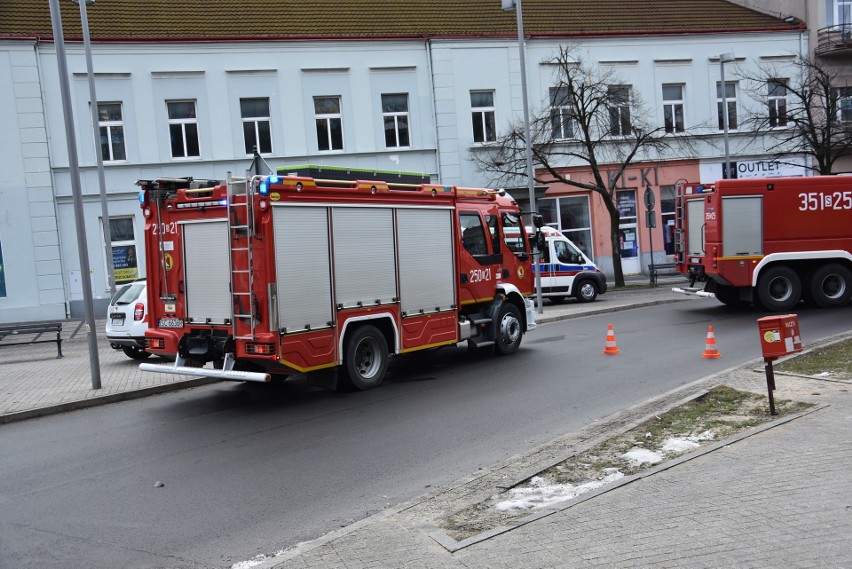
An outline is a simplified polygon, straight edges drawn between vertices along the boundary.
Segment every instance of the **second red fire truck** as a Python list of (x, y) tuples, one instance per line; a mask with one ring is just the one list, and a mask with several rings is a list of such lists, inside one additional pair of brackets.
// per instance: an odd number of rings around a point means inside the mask
[[(678, 270), (689, 278), (691, 287), (676, 291), (715, 297), (727, 305), (751, 303), (771, 311), (789, 311), (802, 299), (822, 308), (847, 306), (852, 295), (852, 176), (819, 176), (814, 177), (721, 180), (712, 185), (688, 184), (678, 186), (676, 200), (676, 261)], [(697, 281), (703, 283), (703, 289), (694, 287)]]
[(149, 313), (147, 351), (176, 358), (175, 365), (140, 364), (144, 371), (248, 381), (270, 381), (272, 377), (306, 373), (319, 384), (367, 389), (379, 385), (387, 372), (389, 356), (466, 342), (468, 346), (506, 355), (517, 351), (524, 333), (535, 328), (532, 258), (518, 204), (502, 191), (428, 184), (406, 185), (375, 181), (322, 180), (301, 176), (256, 176), (247, 179), (223, 181), (186, 178), (140, 180), (140, 200), (144, 215)]

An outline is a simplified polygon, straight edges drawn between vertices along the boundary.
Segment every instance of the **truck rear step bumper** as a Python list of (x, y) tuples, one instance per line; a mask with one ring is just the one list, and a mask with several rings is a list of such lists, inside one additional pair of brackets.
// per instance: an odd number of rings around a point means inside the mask
[(270, 382), (271, 377), (268, 373), (231, 370), (211, 369), (200, 367), (176, 366), (177, 365), (143, 363), (139, 365), (139, 371), (198, 377), (207, 377), (226, 380), (237, 381)]

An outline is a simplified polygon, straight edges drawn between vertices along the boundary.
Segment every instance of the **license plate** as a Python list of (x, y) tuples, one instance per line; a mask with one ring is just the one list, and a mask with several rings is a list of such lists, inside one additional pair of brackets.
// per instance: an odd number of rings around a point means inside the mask
[(184, 324), (183, 320), (178, 318), (162, 318), (158, 320), (158, 327), (163, 328), (182, 328)]
[(119, 323), (119, 324), (124, 322), (125, 316), (122, 314), (115, 314), (110, 317), (112, 323)]

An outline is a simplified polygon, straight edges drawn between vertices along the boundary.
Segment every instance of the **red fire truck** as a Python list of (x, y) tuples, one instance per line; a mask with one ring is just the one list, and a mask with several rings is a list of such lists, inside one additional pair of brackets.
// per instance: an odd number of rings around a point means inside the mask
[[(750, 303), (771, 311), (789, 311), (802, 299), (820, 307), (846, 306), (852, 293), (852, 178), (840, 175), (796, 178), (738, 179), (721, 180), (712, 185), (686, 184), (678, 186), (676, 196), (675, 236), (677, 269), (690, 279), (690, 287), (674, 289), (679, 292), (711, 296), (726, 304), (733, 305)], [(703, 290), (695, 287), (696, 282), (704, 282)]]
[(149, 314), (146, 348), (151, 353), (175, 357), (175, 365), (140, 364), (144, 371), (258, 382), (305, 372), (314, 384), (330, 387), (373, 388), (385, 378), (389, 356), (466, 342), (469, 348), (488, 348), (499, 354), (515, 353), (525, 332), (535, 328), (532, 259), (518, 204), (502, 191), (427, 184), (410, 185), (373, 181), (328, 180), (291, 176), (261, 176), (223, 181), (186, 178), (137, 181), (144, 218)]

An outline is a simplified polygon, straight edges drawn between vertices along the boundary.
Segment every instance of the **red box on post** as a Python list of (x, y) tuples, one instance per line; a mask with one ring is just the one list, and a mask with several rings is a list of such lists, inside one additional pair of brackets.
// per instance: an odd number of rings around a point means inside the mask
[(764, 317), (757, 320), (761, 339), (761, 345), (764, 359), (775, 359), (779, 357), (802, 351), (802, 343), (799, 330), (797, 314), (782, 315)]

